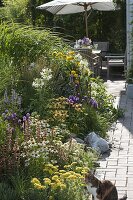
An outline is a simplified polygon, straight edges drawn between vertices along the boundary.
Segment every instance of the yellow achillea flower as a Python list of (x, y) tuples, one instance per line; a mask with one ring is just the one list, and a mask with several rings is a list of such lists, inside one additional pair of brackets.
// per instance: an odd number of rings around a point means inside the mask
[(65, 170), (66, 169), (71, 167), (71, 165), (64, 165)]
[(49, 174), (54, 174), (57, 170), (58, 172), (58, 166), (53, 166), (55, 165), (48, 163), (50, 164), (46, 164), (44, 170), (45, 171), (49, 172)]
[(51, 180), (49, 178), (45, 178), (43, 179), (45, 183), (45, 184), (50, 185), (51, 184)]
[(60, 173), (59, 172), (55, 172), (54, 175), (59, 175)]
[(81, 174), (85, 175), (87, 172), (86, 170), (82, 170), (81, 173)]
[(63, 174), (62, 173), (61, 177), (66, 178), (72, 174), (69, 172), (67, 172)]
[(83, 169), (88, 172), (89, 170), (89, 168), (88, 167), (84, 167)]
[(58, 180), (59, 178), (59, 176), (58, 175), (54, 175), (52, 178), (52, 180)]
[(75, 175), (71, 175), (66, 178), (69, 179), (73, 180), (77, 179), (77, 176)]
[(59, 170), (60, 173), (65, 173), (67, 171), (63, 170)]
[(31, 181), (31, 183), (36, 184), (41, 184), (39, 180), (37, 178), (33, 178)]
[(77, 178), (79, 178), (83, 179), (84, 177), (84, 176), (78, 173), (76, 174)]
[(73, 162), (72, 161), (71, 166), (77, 165), (77, 162)]
[(64, 184), (60, 184), (61, 189), (66, 189), (66, 185)]
[(47, 187), (40, 184), (34, 183), (34, 187), (39, 190), (43, 189), (47, 189), (45, 188)]
[(57, 189), (57, 184), (55, 183), (51, 183), (51, 187), (53, 190)]
[(84, 169), (81, 167), (76, 167), (76, 171), (79, 172), (80, 172)]

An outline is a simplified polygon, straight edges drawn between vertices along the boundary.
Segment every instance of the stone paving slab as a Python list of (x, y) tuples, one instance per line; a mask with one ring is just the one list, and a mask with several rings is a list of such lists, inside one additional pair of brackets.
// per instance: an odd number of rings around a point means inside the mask
[(112, 148), (109, 156), (101, 159), (99, 162), (100, 166), (96, 171), (96, 175), (101, 179), (103, 180), (104, 179), (112, 181), (116, 186), (118, 191), (119, 198), (120, 198), (125, 194), (127, 194), (127, 200), (133, 200), (133, 99), (128, 99), (126, 95), (126, 92), (124, 92), (125, 88), (125, 82), (123, 81), (116, 81), (112, 82), (110, 81), (105, 83), (107, 87), (108, 92), (115, 95), (116, 97), (115, 107), (119, 106), (120, 108), (124, 109), (124, 117), (121, 119), (117, 120), (117, 122), (113, 124), (112, 128), (108, 132), (109, 140), (112, 144)]

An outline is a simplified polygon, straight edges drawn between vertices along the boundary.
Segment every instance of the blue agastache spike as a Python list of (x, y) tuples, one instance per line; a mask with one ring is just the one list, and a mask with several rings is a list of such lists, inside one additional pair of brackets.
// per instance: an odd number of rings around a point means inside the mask
[(22, 100), (21, 96), (18, 96), (17, 102), (19, 106), (20, 108), (21, 106)]
[(67, 100), (70, 104), (74, 104), (79, 102), (79, 97), (71, 95), (70, 95), (68, 99)]
[(26, 116), (23, 116), (23, 122), (27, 120)]
[(14, 89), (12, 89), (12, 93), (11, 100), (13, 103), (17, 98), (17, 94)]
[(30, 113), (27, 113), (26, 115), (26, 119), (29, 119), (30, 115)]
[(5, 90), (4, 97), (4, 103), (9, 103), (9, 98), (8, 97), (7, 90)]
[(91, 98), (89, 102), (90, 103), (92, 107), (97, 108), (98, 108), (98, 104), (97, 101), (92, 98)]

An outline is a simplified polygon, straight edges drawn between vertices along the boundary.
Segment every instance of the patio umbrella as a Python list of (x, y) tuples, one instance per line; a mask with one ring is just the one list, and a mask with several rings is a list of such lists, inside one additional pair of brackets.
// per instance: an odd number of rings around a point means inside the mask
[(65, 14), (69, 14), (76, 13), (85, 12), (85, 21), (86, 31), (86, 35), (88, 38), (88, 33), (87, 20), (88, 16), (87, 15), (87, 11), (93, 9), (93, 10), (106, 11), (110, 11), (115, 10), (115, 6), (114, 5), (113, 0), (53, 0), (53, 1), (46, 3), (37, 7), (37, 9), (44, 9), (52, 13), (52, 14), (56, 14), (60, 15)]

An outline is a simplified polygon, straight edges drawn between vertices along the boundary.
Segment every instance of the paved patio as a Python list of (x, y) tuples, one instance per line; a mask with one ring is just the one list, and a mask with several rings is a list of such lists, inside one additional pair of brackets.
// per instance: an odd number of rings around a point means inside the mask
[(105, 83), (107, 87), (109, 93), (111, 93), (116, 96), (116, 101), (115, 106), (119, 106), (120, 108), (124, 109), (124, 117), (113, 124), (112, 128), (108, 131), (109, 139), (109, 140), (112, 144), (112, 148), (110, 154), (111, 155), (106, 156), (99, 161), (100, 165), (100, 166), (96, 171), (97, 177), (98, 175), (100, 179), (104, 179), (112, 181), (116, 186), (118, 191), (119, 197), (119, 198), (123, 196), (125, 194), (127, 194), (128, 200), (133, 200), (133, 101), (132, 99), (128, 99), (125, 92), (125, 82), (123, 81), (109, 81)]

